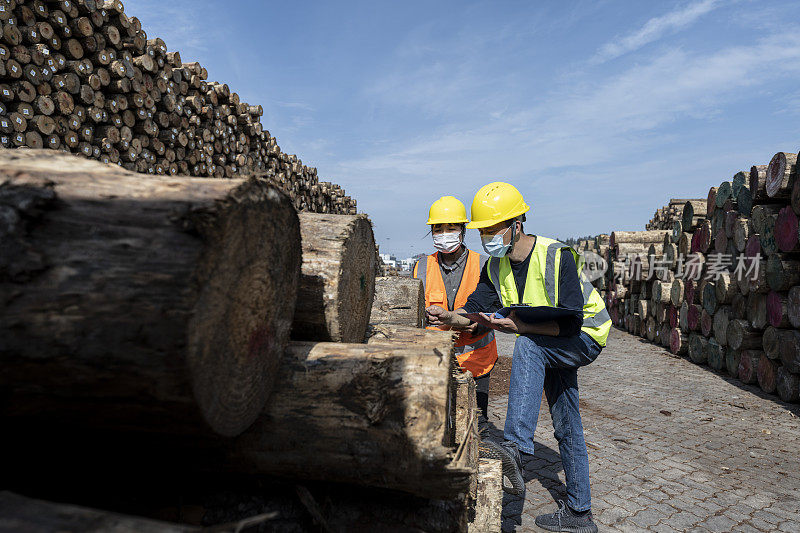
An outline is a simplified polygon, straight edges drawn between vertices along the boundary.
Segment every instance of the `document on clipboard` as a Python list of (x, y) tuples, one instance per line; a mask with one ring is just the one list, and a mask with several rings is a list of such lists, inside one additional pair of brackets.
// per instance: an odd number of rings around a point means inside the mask
[(546, 322), (564, 317), (573, 316), (583, 317), (583, 309), (577, 309), (562, 307), (538, 306), (532, 306), (524, 304), (514, 304), (503, 308), (493, 313), (458, 313), (461, 315), (481, 325), (494, 329), (499, 329), (486, 319), (484, 315), (489, 315), (495, 318), (505, 318), (513, 311), (518, 318), (524, 322), (532, 324)]

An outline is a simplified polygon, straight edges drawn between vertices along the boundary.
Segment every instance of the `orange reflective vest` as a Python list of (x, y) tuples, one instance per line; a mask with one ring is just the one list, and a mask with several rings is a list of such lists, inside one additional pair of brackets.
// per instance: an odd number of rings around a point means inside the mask
[[(471, 372), (474, 377), (478, 377), (490, 372), (498, 358), (496, 342), (493, 329), (475, 336), (462, 330), (455, 344), (457, 359), (462, 368)], [(425, 292), (425, 306), (436, 305), (452, 311), (449, 307), (444, 281), (442, 275), (437, 252), (419, 260), (414, 268), (413, 276), (423, 281)], [(458, 309), (464, 306), (468, 297), (476, 288), (480, 277), (481, 267), (480, 254), (467, 249), (468, 254), (464, 270), (454, 302), (454, 309)], [(430, 326), (426, 329), (449, 330), (449, 326), (438, 327)]]

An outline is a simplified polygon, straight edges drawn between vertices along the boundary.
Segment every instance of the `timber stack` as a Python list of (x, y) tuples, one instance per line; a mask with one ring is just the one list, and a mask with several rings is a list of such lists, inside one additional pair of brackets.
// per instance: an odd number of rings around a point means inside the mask
[(339, 186), (322, 181), (295, 156), (282, 153), (274, 137), (260, 126), (261, 107), (246, 104), (223, 83), (209, 82), (200, 63), (185, 63), (159, 39), (149, 38), (118, 0), (0, 0), (0, 363), (0, 421), (10, 437), (3, 440), (3, 485), (0, 494), (0, 524), (25, 529), (67, 529), (84, 521), (171, 530), (146, 519), (182, 522), (174, 530), (233, 521), (237, 529), (255, 513), (241, 502), (260, 496), (258, 520), (279, 519), (299, 530), (403, 527), (426, 531), (467, 531), (486, 523), (499, 531), (500, 473), (495, 461), (479, 461), (474, 381), (456, 369), (452, 333), (421, 329), (421, 282), (398, 277), (378, 281), (376, 294), (377, 255), (371, 223)]
[(262, 106), (244, 103), (236, 92), (224, 83), (208, 81), (208, 72), (199, 62), (184, 62), (178, 51), (169, 51), (162, 38), (149, 38), (136, 17), (127, 15), (120, 0), (0, 0), (0, 147), (46, 148), (74, 153), (140, 173), (225, 178), (259, 175), (287, 193), (297, 210), (325, 213), (356, 214), (356, 203), (337, 185), (319, 179), (316, 168), (308, 167), (294, 155), (283, 153), (274, 137), (261, 125)]
[[(223, 489), (254, 484), (264, 507), (300, 506), (304, 528), (336, 523), (337, 528), (404, 526), (426, 531), (466, 531), (474, 521), (499, 525), (500, 468), (492, 461), (479, 461), (474, 379), (457, 368), (452, 333), (421, 329), (423, 298), (420, 280), (397, 277), (378, 279), (378, 299), (394, 305), (374, 308), (377, 258), (371, 223), (366, 216), (298, 213), (285, 193), (261, 177), (223, 179), (144, 175), (52, 150), (0, 150), (0, 362), (0, 421), (14, 438), (4, 440), (4, 489), (110, 510), (106, 512), (71, 506), (70, 521), (101, 514), (110, 522), (134, 500), (142, 502), (135, 513), (147, 518), (166, 518), (159, 510), (179, 500), (206, 501)], [(52, 527), (66, 511), (54, 503), (47, 512), (32, 512), (48, 503), (0, 493), (0, 507), (12, 500), (21, 506), (11, 519), (26, 519), (31, 527)], [(209, 525), (218, 520), (246, 519), (236, 501), (205, 506), (195, 525)], [(313, 502), (322, 497), (348, 512), (322, 513)], [(76, 491), (70, 480), (79, 476), (97, 490)], [(67, 435), (57, 448), (51, 447), (53, 434)], [(276, 488), (265, 497), (264, 482)], [(168, 494), (153, 486), (172, 487)]]
[(796, 152), (777, 152), (766, 165), (755, 165), (710, 188), (706, 198), (685, 200), (679, 213), (670, 211), (671, 226), (660, 215), (649, 222), (646, 231), (613, 232), (605, 257), (608, 261), (606, 303), (615, 325), (667, 347), (670, 351), (749, 383), (757, 384), (765, 393), (776, 394), (786, 402), (800, 402), (800, 181), (798, 177)]

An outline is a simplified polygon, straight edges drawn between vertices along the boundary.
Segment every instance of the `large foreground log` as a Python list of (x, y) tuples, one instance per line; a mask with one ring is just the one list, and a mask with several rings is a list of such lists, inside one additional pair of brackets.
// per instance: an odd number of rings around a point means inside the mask
[(274, 383), (277, 366), (287, 344), (296, 293), (300, 266), (298, 217), (288, 198), (264, 181), (197, 179), (138, 175), (115, 167), (46, 151), (39, 157), (0, 149), (0, 362), (1, 416), (35, 415), (71, 419), (82, 425), (190, 433), (207, 431), (199, 414), (217, 434), (231, 436), (243, 432), (261, 412)]
[(427, 336), (439, 334), (438, 348), (432, 342), (420, 344), (383, 342), (366, 344), (292, 342), (281, 365), (277, 388), (261, 417), (238, 440), (226, 467), (239, 471), (308, 479), (333, 480), (401, 490), (432, 498), (449, 498), (468, 491), (476, 466), (457, 460), (448, 408), (455, 399), (451, 376), (453, 352), (452, 336), (446, 332), (427, 332)]
[(310, 213), (300, 213), (303, 254), (302, 272), (292, 330), (292, 338), (300, 340), (347, 342), (364, 342), (373, 301), (375, 278), (375, 263), (376, 259), (374, 237), (371, 224), (366, 215), (334, 215)]
[(397, 276), (375, 278), (375, 296), (370, 317), (370, 324), (381, 325), (391, 324), (422, 327), (424, 318), (425, 300), (421, 280)]

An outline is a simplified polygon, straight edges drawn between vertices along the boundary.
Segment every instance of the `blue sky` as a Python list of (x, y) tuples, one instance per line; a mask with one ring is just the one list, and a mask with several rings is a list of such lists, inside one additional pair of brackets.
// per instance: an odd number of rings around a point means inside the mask
[[(793, 29), (800, 12), (799, 2), (771, 0), (462, 2), (285, 2), (177, 0), (127, 0), (126, 13), (139, 17), (149, 36), (159, 36), (186, 61), (201, 61), (211, 79), (226, 82), (247, 102), (264, 105), (263, 125), (276, 137), (282, 149), (317, 167), (321, 178), (341, 184), (373, 221), (380, 250), (403, 256), (432, 250), (425, 223), (428, 205), (442, 195), (455, 195), (468, 206), (478, 188), (491, 181), (509, 181), (518, 187), (532, 207), (525, 230), (559, 238), (625, 229), (642, 229), (655, 210), (672, 198), (705, 197), (708, 188), (755, 164), (766, 164), (776, 151), (800, 151), (800, 32)], [(479, 250), (477, 232), (470, 230), (469, 243)]]

